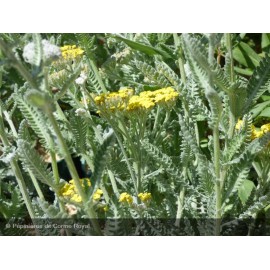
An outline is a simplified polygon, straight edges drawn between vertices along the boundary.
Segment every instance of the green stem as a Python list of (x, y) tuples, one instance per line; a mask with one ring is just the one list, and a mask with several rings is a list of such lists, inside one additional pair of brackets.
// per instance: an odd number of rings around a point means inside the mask
[[(116, 124), (111, 126), (117, 126), (117, 124), (119, 125), (118, 130), (120, 130), (122, 134), (123, 134), (127, 141), (128, 146), (129, 145), (131, 152), (137, 161), (139, 159), (139, 155), (138, 155), (136, 146), (133, 141), (131, 135), (130, 137), (130, 132), (126, 127), (124, 120), (123, 121), (122, 117), (119, 117), (118, 119), (118, 123), (117, 122)], [(135, 131), (138, 135), (137, 130), (137, 129), (135, 129)], [(136, 123), (134, 123), (134, 126), (136, 126)]]
[(63, 122), (68, 123), (68, 121), (59, 104), (57, 103), (59, 102), (55, 102), (56, 110), (58, 114), (59, 117)]
[(185, 190), (184, 186), (180, 191), (180, 193), (178, 197), (178, 206), (176, 218), (175, 226), (179, 227), (180, 226), (180, 222), (181, 220), (184, 207)]
[[(229, 121), (229, 126), (228, 137), (230, 140), (233, 136), (235, 128), (236, 119), (235, 118), (236, 106), (236, 101), (234, 93), (233, 93), (229, 95), (230, 108)], [(226, 45), (230, 60), (230, 82), (233, 83), (234, 83), (235, 80), (234, 67), (233, 53), (232, 46), (231, 35), (230, 33), (226, 33), (225, 35)]]
[(161, 112), (160, 106), (158, 106), (157, 111), (157, 113), (155, 115), (155, 119), (153, 128), (152, 133), (154, 136), (156, 133), (156, 131), (159, 123), (160, 117), (160, 110)]
[(232, 45), (231, 34), (229, 33), (225, 33), (225, 37), (227, 50), (229, 54), (230, 62), (230, 81), (233, 83), (235, 81), (234, 66), (233, 54)]
[(45, 198), (41, 189), (39, 185), (38, 181), (32, 172), (28, 169), (27, 170), (27, 171), (31, 179), (36, 190), (39, 197), (42, 201), (45, 201)]
[(56, 156), (55, 152), (51, 151), (50, 150), (50, 154), (52, 167), (54, 178), (56, 184), (57, 186), (60, 182), (59, 172), (58, 169), (57, 165)]
[(103, 140), (99, 130), (97, 129), (92, 117), (92, 116), (89, 111), (89, 108), (85, 94), (86, 95), (87, 95), (89, 99), (90, 99), (93, 104), (95, 104), (95, 102), (93, 98), (89, 93), (85, 87), (85, 85), (83, 85), (82, 90), (84, 106), (88, 114), (88, 118), (87, 118), (90, 123), (91, 121), (91, 126), (93, 129), (98, 140), (101, 145), (103, 141)]
[(9, 114), (6, 110), (3, 110), (3, 115), (4, 113), (5, 118), (8, 123), (10, 127), (14, 137), (16, 138), (18, 135), (18, 134), (12, 120), (11, 119), (10, 115)]
[(95, 230), (98, 234), (102, 235), (102, 233), (99, 225), (96, 219), (96, 214), (91, 207), (88, 206), (88, 199), (81, 185), (78, 173), (74, 164), (72, 158), (65, 141), (56, 121), (54, 117), (52, 112), (47, 110), (46, 112), (49, 119), (56, 134), (59, 143), (61, 148), (64, 155), (65, 160), (71, 175), (74, 181), (77, 190), (79, 195), (81, 196), (84, 205), (85, 205), (88, 216), (91, 220), (91, 222)]
[(46, 91), (50, 94), (51, 98), (53, 96), (52, 92), (49, 88), (48, 71), (49, 73), (48, 68), (49, 67), (43, 67), (44, 82), (44, 86), (45, 90)]
[[(41, 200), (45, 200), (44, 196), (42, 192), (38, 182), (36, 178), (33, 174), (28, 168), (27, 171), (31, 179), (39, 197)], [(3, 115), (4, 113), (5, 118), (9, 125), (11, 129), (13, 135), (16, 139), (18, 136), (18, 134), (13, 122), (8, 112), (2, 108), (1, 108), (3, 111)]]
[(213, 35), (216, 35), (214, 34), (209, 34), (209, 41), (208, 56), (208, 61), (210, 65), (214, 64), (215, 62), (214, 51), (215, 53), (215, 48), (213, 42), (214, 44), (213, 39)]
[(119, 190), (118, 190), (114, 175), (112, 171), (108, 169), (108, 171), (107, 169), (108, 173), (112, 186), (114, 193), (118, 198), (120, 195)]
[(259, 162), (254, 161), (253, 163), (252, 161), (252, 165), (256, 172), (259, 178), (262, 178), (262, 171), (261, 166), (257, 163)]
[(119, 136), (115, 130), (115, 135), (119, 144), (121, 150), (127, 164), (131, 177), (133, 181), (135, 190), (138, 195), (138, 190), (136, 178), (134, 174), (133, 170), (129, 161), (127, 154), (125, 150), (122, 142)]
[(220, 173), (220, 149), (219, 134), (219, 130), (217, 125), (213, 130), (214, 150), (214, 163), (216, 180), (215, 184), (216, 200), (216, 217), (215, 215), (216, 220), (215, 235), (219, 235), (220, 233), (221, 217), (221, 213), (222, 199), (221, 192)]
[[(25, 182), (19, 166), (16, 160), (14, 159), (13, 158), (10, 162), (12, 170), (17, 180), (18, 185), (23, 198), (30, 216), (32, 220), (33, 219), (35, 218), (35, 213), (33, 208), (32, 205), (30, 197), (29, 197)], [(2, 116), (0, 114), (0, 137), (3, 143), (4, 147), (8, 147), (10, 145), (5, 132), (4, 127)]]
[(61, 132), (55, 119), (52, 113), (51, 112), (47, 112), (47, 115), (52, 125), (58, 139), (58, 141), (63, 152), (64, 156), (66, 162), (71, 175), (74, 180), (75, 184), (79, 194), (82, 198), (83, 201), (87, 201), (86, 195), (84, 192), (80, 183), (80, 181), (76, 168), (74, 164), (71, 156), (67, 146)]
[(159, 130), (159, 131), (156, 136), (155, 139), (156, 143), (157, 141), (158, 143), (163, 130), (165, 129), (170, 118), (170, 111), (166, 110), (166, 113), (165, 118), (162, 125)]
[[(180, 71), (180, 75), (183, 83), (186, 84), (186, 76), (184, 67), (184, 63), (182, 58), (181, 55), (178, 59), (178, 64)], [(179, 51), (180, 49), (180, 37), (176, 34), (178, 33), (173, 33), (174, 42), (176, 47), (176, 49), (177, 47)], [(182, 54), (183, 53), (179, 54), (182, 55)]]

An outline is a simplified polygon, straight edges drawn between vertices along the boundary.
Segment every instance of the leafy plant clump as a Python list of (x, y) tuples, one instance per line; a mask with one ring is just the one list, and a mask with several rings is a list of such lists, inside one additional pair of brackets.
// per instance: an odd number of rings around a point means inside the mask
[(269, 34), (167, 34), (0, 34), (0, 216), (1, 220), (0, 233), (4, 235), (213, 235), (269, 235), (270, 177), (270, 79)]

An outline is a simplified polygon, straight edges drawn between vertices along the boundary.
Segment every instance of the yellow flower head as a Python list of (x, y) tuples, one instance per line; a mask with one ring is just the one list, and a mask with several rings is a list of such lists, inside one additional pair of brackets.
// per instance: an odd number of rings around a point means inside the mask
[(131, 195), (126, 192), (122, 193), (121, 193), (119, 198), (119, 202), (126, 202), (130, 204), (133, 202), (133, 199)]
[(64, 46), (60, 48), (62, 53), (63, 58), (67, 60), (72, 59), (74, 59), (80, 56), (84, 53), (84, 52), (85, 51), (78, 47), (77, 49), (76, 45), (68, 45)]
[[(64, 185), (60, 191), (60, 195), (72, 201), (80, 203), (82, 200), (81, 196), (79, 195), (75, 185), (75, 183), (73, 179)], [(84, 179), (80, 179), (81, 186), (84, 187), (85, 187), (85, 182), (90, 188), (91, 184), (90, 179), (88, 178), (82, 178)]]
[(151, 193), (139, 193), (138, 196), (142, 202), (146, 202), (150, 200), (152, 198)]
[(166, 87), (168, 88), (164, 88), (154, 91), (154, 99), (156, 104), (165, 104), (170, 102), (174, 102), (179, 95), (172, 87)]
[(264, 131), (260, 130), (258, 131), (254, 129), (253, 131), (252, 129), (252, 134), (251, 138), (252, 140), (257, 138), (261, 138), (264, 134)]
[(99, 106), (103, 111), (106, 110), (111, 112), (120, 111), (124, 110), (127, 102), (128, 102), (129, 98), (133, 95), (133, 89), (127, 88), (123, 88), (125, 89), (122, 89), (117, 92), (113, 92), (106, 94), (102, 94), (95, 97), (94, 100), (97, 106)]
[(143, 110), (147, 110), (153, 108), (155, 105), (151, 98), (134, 95), (130, 99), (127, 106), (127, 111)]
[(176, 99), (179, 95), (172, 87), (163, 88), (155, 91), (143, 91), (138, 95), (134, 95), (133, 89), (127, 88), (122, 89), (117, 92), (113, 92), (106, 94), (102, 94), (95, 97), (94, 100), (99, 109), (99, 112), (114, 112), (118, 111), (129, 112), (143, 112), (151, 110), (155, 105), (171, 105)]
[(94, 193), (93, 198), (93, 200), (96, 201), (100, 200), (102, 195), (103, 195), (103, 191), (100, 189), (96, 189), (98, 190)]
[(82, 202), (82, 199), (80, 195), (76, 194), (74, 194), (70, 199), (71, 201), (79, 203)]

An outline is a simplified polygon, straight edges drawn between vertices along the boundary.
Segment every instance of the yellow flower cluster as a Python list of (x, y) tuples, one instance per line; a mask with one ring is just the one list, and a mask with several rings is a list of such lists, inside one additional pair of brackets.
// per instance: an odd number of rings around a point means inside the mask
[(156, 105), (155, 104), (152, 99), (148, 97), (144, 97), (140, 95), (135, 95), (131, 97), (126, 108), (128, 112), (129, 111), (142, 110), (140, 109), (147, 110), (152, 108)]
[[(266, 124), (265, 124), (261, 126), (259, 130), (252, 124), (251, 127), (252, 132), (251, 136), (251, 140), (255, 140), (254, 139), (262, 137), (265, 133), (270, 132), (270, 123)], [(243, 120), (238, 120), (238, 121), (235, 127), (236, 130), (240, 130), (242, 128), (243, 124)]]
[(85, 51), (78, 47), (77, 49), (76, 45), (67, 45), (65, 46), (64, 46), (60, 48), (62, 53), (63, 58), (67, 60), (72, 59), (74, 59), (79, 56), (83, 54), (84, 52)]
[(122, 89), (117, 92), (113, 92), (106, 94), (102, 94), (94, 98), (95, 103), (99, 106), (100, 109), (107, 109), (107, 108), (111, 111), (120, 110), (118, 111), (124, 110), (127, 105), (130, 98), (133, 94), (134, 93), (133, 89), (127, 88), (123, 88), (125, 89)]
[(171, 87), (166, 87), (168, 88), (163, 88), (158, 90), (152, 91), (145, 91), (139, 94), (141, 98), (150, 99), (153, 103), (158, 104), (164, 104), (173, 101), (177, 100), (175, 99), (180, 95)]
[(152, 198), (151, 193), (139, 193), (138, 196), (142, 202), (146, 202), (150, 200)]
[(103, 195), (103, 191), (101, 189), (97, 189), (95, 193), (93, 195), (93, 200), (96, 201), (100, 200), (102, 195)]
[(95, 97), (94, 100), (96, 104), (99, 108), (101, 112), (108, 110), (111, 112), (120, 111), (126, 111), (130, 112), (135, 111), (148, 110), (152, 109), (156, 105), (167, 105), (174, 102), (179, 95), (172, 87), (163, 88), (155, 91), (146, 91), (142, 92), (138, 95), (134, 95), (133, 89), (128, 88), (122, 89), (117, 92), (113, 92), (108, 94), (102, 94)]
[(119, 202), (126, 202), (130, 204), (133, 202), (133, 199), (131, 195), (126, 192), (122, 193), (121, 193), (119, 198)]
[[(133, 202), (133, 199), (131, 195), (126, 192), (122, 193), (121, 193), (119, 198), (119, 202), (126, 202), (130, 204)], [(151, 193), (147, 193), (148, 192), (144, 193), (139, 193), (138, 196), (142, 202), (147, 202), (152, 198)]]
[[(78, 195), (78, 191), (77, 190), (73, 179), (64, 185), (60, 192), (60, 195), (69, 199), (74, 202), (80, 203), (81, 201), (82, 203), (82, 199), (80, 195)], [(84, 188), (85, 186), (85, 182), (90, 188), (91, 184), (90, 179), (86, 178), (82, 178), (84, 179), (80, 179), (81, 184)]]
[[(73, 179), (66, 183), (60, 191), (60, 195), (70, 200), (71, 201), (78, 203), (82, 203), (82, 199), (77, 190)], [(97, 189), (93, 195), (93, 201), (98, 201), (100, 200), (102, 195), (103, 195), (103, 191), (101, 189)], [(82, 178), (84, 179), (80, 179), (80, 180), (82, 187), (85, 187), (85, 184), (90, 187), (91, 187), (91, 183), (89, 178)]]

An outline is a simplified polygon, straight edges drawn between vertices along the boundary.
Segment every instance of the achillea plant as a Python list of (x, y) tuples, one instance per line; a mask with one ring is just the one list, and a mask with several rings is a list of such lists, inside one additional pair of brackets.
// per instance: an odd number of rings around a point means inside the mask
[[(270, 60), (267, 52), (258, 56), (259, 61), (250, 66), (240, 53), (249, 45), (242, 47), (241, 37), (234, 34), (167, 34), (115, 35), (79, 34), (72, 35), (72, 43), (69, 35), (22, 35), (20, 44), (13, 34), (2, 34), (0, 38), (1, 62), (5, 64), (0, 70), (2, 89), (0, 93), (0, 180), (0, 218), (10, 219), (23, 216), (34, 224), (61, 219), (69, 224), (79, 220), (92, 226), (86, 230), (74, 230), (66, 225), (64, 230), (67, 235), (235, 235), (269, 234), (267, 224), (270, 203), (269, 118), (267, 111), (269, 104)], [(62, 179), (58, 164), (59, 159), (65, 162), (70, 178)], [(81, 177), (74, 163), (74, 156), (79, 157), (86, 176)], [(38, 229), (38, 235), (60, 234), (59, 230)], [(53, 193), (54, 200), (47, 198), (46, 189)], [(105, 41), (101, 44), (97, 42), (101, 37)], [(44, 160), (50, 160), (51, 168)], [(2, 234), (10, 234), (5, 229)]]

